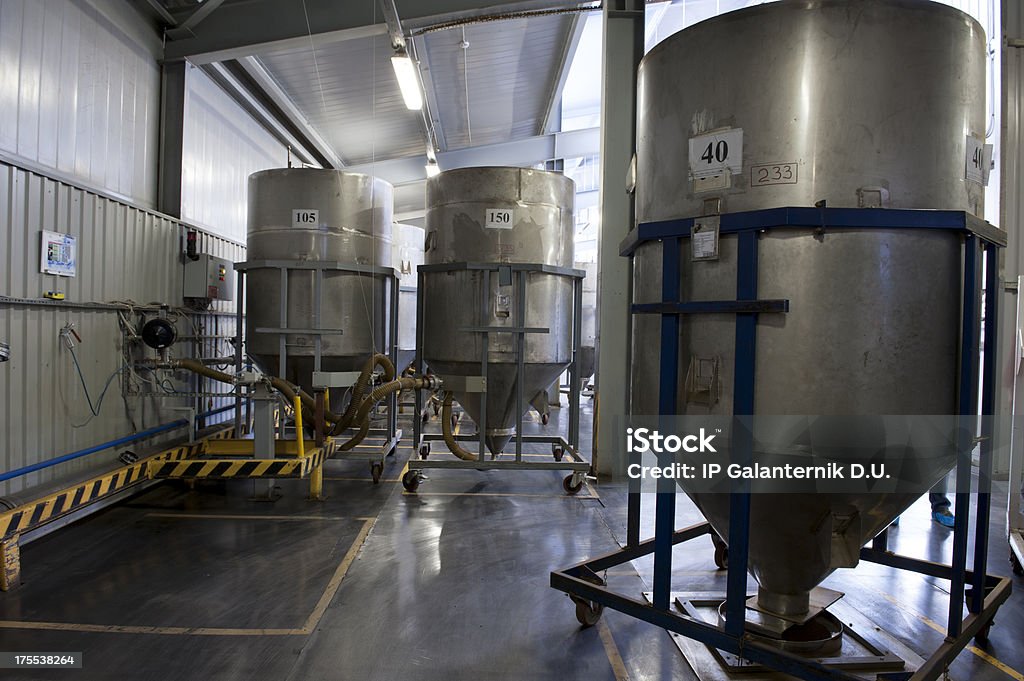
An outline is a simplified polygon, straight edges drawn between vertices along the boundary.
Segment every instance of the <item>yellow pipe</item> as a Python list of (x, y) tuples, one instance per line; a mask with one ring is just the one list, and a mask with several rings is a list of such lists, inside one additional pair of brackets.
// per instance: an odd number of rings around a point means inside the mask
[(305, 457), (305, 449), (304, 445), (305, 441), (302, 423), (302, 400), (297, 394), (293, 399), (293, 403), (295, 412), (295, 422), (298, 456), (300, 459)]

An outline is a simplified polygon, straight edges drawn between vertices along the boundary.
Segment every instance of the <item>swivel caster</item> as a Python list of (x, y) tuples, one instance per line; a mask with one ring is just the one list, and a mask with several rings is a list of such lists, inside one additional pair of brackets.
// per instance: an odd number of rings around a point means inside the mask
[(583, 480), (582, 476), (578, 477), (579, 474), (574, 473), (565, 477), (562, 483), (563, 489), (569, 496), (576, 495), (582, 488), (583, 484)]
[(374, 484), (378, 484), (382, 476), (383, 470), (383, 463), (375, 462), (370, 465), (372, 479)]
[(597, 624), (603, 614), (604, 609), (604, 605), (594, 603), (589, 601), (573, 599), (576, 604), (575, 612), (577, 620), (584, 628), (588, 628)]
[(729, 553), (727, 544), (712, 533), (712, 540), (714, 544), (714, 563), (718, 569), (728, 569), (729, 559), (728, 560)]
[(419, 448), (418, 453), (419, 457), (424, 460), (427, 459), (431, 451), (429, 443), (422, 443)]
[(419, 471), (413, 470), (409, 470), (402, 476), (402, 483), (404, 488), (407, 492), (414, 493), (417, 491), (422, 479)]
[(554, 445), (556, 446), (552, 446), (552, 453), (555, 460), (559, 462), (562, 461), (565, 451), (561, 446)]

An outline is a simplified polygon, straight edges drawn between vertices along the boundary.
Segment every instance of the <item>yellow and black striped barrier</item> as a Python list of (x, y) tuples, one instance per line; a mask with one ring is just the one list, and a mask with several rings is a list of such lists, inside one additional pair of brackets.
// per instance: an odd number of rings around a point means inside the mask
[[(39, 526), (141, 482), (149, 477), (147, 473), (148, 466), (157, 461), (187, 459), (201, 452), (204, 442), (200, 441), (192, 444), (183, 444), (145, 458), (133, 464), (118, 468), (70, 487), (51, 494), (0, 514), (0, 541), (15, 535), (22, 534)], [(233, 428), (227, 428), (209, 435), (208, 439), (225, 438), (232, 433)]]
[(233, 434), (233, 426), (208, 434), (204, 439), (194, 443), (178, 445), (147, 457), (135, 463), (118, 468), (9, 510), (0, 513), (0, 591), (6, 591), (16, 586), (20, 580), (19, 537), (25, 533), (149, 479), (149, 467), (158, 462), (186, 460), (202, 452), (206, 440), (226, 438)]
[(304, 456), (285, 459), (194, 459), (159, 461), (151, 462), (148, 475), (153, 478), (248, 478), (263, 477), (284, 478), (288, 477), (303, 478), (323, 463), (325, 452), (324, 448), (314, 448), (307, 451)]

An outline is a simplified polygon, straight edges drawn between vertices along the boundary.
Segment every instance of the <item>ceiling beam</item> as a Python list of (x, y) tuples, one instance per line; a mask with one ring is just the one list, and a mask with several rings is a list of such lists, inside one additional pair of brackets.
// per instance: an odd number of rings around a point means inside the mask
[[(597, 155), (600, 150), (600, 140), (599, 127), (548, 134), (515, 141), (437, 153), (438, 163), (442, 170), (468, 167), (491, 166), (528, 166), (557, 158), (575, 158)], [(347, 171), (372, 174), (397, 186), (423, 181), (425, 177), (426, 154), (347, 167)]]
[(225, 65), (217, 63), (202, 67), (211, 78), (216, 82), (256, 120), (283, 144), (291, 148), (291, 152), (300, 162), (312, 164), (319, 161), (304, 145), (303, 141), (299, 139), (281, 123), (273, 113), (268, 110), (248, 88), (235, 77)]
[(194, 29), (220, 6), (224, 0), (205, 0), (182, 22), (177, 26), (166, 31), (167, 37), (171, 39), (177, 39), (196, 35)]
[(571, 68), (572, 62), (587, 22), (587, 15), (582, 13), (573, 16), (568, 40), (560, 57), (557, 74), (548, 98), (548, 105), (539, 132), (545, 134), (560, 126), (561, 121), (556, 125), (553, 119), (560, 113), (562, 93)]
[[(295, 39), (304, 39), (307, 45), (311, 36), (329, 36), (333, 41), (362, 36), (367, 29), (372, 29), (375, 35), (385, 30), (382, 13), (376, 2), (345, 3), (342, 10), (336, 0), (243, 0), (224, 4), (191, 30), (194, 35), (166, 42), (164, 60), (187, 58), (196, 63), (242, 58)], [(540, 8), (571, 8), (579, 5), (579, 1), (559, 0), (528, 0), (521, 2), (483, 6), (489, 0), (396, 0), (397, 10), (405, 28), (429, 26), (438, 17), (447, 20), (487, 16), (495, 11), (534, 11)]]
[(305, 137), (309, 142), (326, 160), (328, 166), (339, 169), (345, 166), (345, 162), (309, 121), (288, 95), (284, 92), (258, 59), (251, 57), (245, 57), (237, 61), (240, 67), (278, 108), (281, 112)]

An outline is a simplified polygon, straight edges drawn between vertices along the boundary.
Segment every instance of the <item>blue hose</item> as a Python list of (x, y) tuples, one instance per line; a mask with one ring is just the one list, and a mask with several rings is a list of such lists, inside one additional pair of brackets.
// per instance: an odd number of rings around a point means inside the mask
[[(54, 458), (0, 474), (0, 482), (15, 478), (78, 458), (111, 448), (145, 439), (152, 436), (188, 425), (189, 421), (185, 419), (180, 419), (175, 421), (120, 438)], [(196, 418), (202, 418), (225, 412), (234, 408), (233, 404), (196, 415)]]

